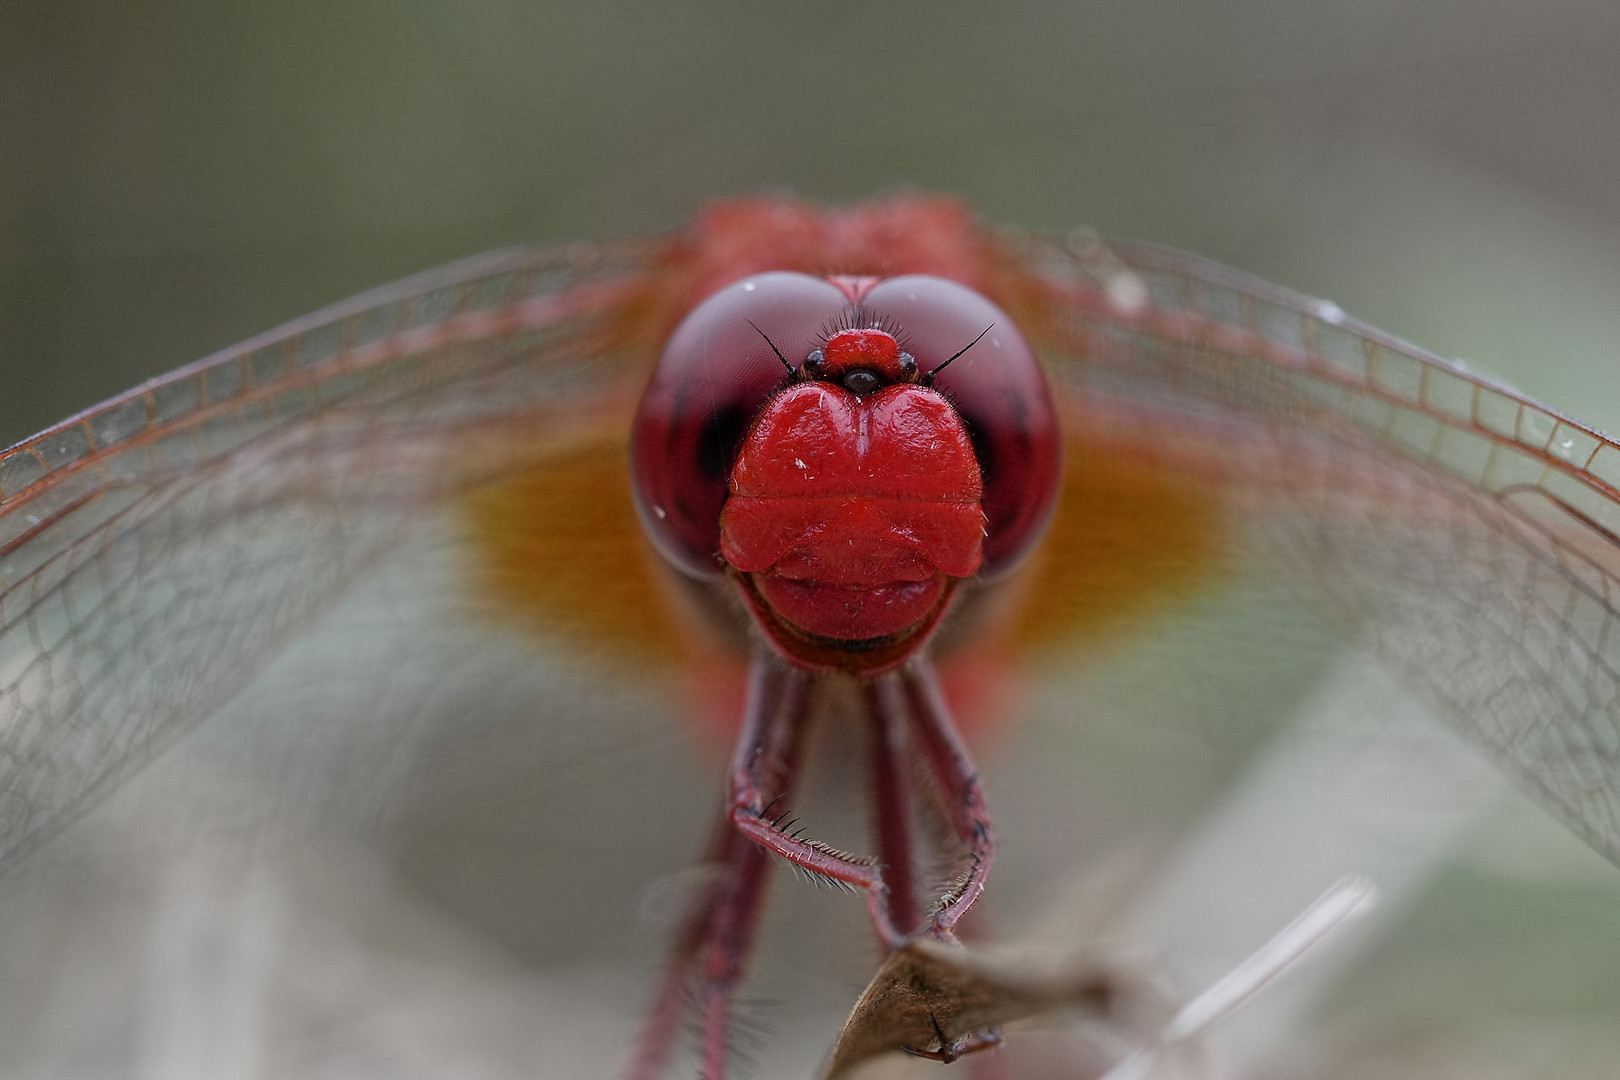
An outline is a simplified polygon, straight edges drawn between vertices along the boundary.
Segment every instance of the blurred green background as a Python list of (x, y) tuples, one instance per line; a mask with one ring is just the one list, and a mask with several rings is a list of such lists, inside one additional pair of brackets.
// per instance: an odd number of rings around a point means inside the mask
[(964, 194), (990, 219), (1055, 230), (1086, 222), (1104, 232), (1185, 247), (1336, 301), (1348, 311), (1445, 354), (1467, 358), (1599, 426), (1620, 430), (1620, 124), (1620, 8), (1607, 0), (1283, 3), (856, 3), (551, 4), (503, 0), (452, 5), (409, 1), (114, 4), (8, 2), (0, 19), (0, 446), (140, 381), (352, 292), (476, 251), (520, 242), (619, 236), (672, 227), (708, 198), (771, 188), (842, 201), (909, 186)]

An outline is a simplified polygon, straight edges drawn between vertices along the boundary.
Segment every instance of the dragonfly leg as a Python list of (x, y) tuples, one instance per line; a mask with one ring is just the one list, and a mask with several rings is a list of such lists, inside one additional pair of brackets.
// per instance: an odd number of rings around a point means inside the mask
[(730, 1032), (732, 997), (745, 971), (760, 916), (769, 866), (768, 854), (754, 844), (738, 843), (732, 863), (731, 885), (724, 903), (717, 912), (704, 959), (701, 988), (703, 1024), (701, 1055), (703, 1080), (723, 1080), (731, 1051)]
[(955, 940), (955, 924), (969, 909), (985, 887), (993, 855), (994, 840), (986, 802), (977, 771), (954, 724), (937, 675), (929, 661), (919, 660), (906, 667), (898, 677), (903, 683), (913, 727), (921, 752), (943, 797), (952, 828), (967, 848), (967, 863), (961, 877), (937, 900), (927, 928), (930, 933), (945, 940)]
[[(956, 940), (956, 926), (983, 888), (994, 849), (984, 797), (974, 767), (957, 732), (932, 667), (919, 661), (908, 672), (876, 678), (866, 686), (874, 733), (873, 780), (879, 842), (885, 868), (889, 873), (891, 918), (900, 929), (913, 930), (915, 883), (911, 855), (911, 817), (905, 765), (907, 721), (946, 806), (952, 829), (968, 847), (969, 864), (961, 878), (937, 901), (926, 932), (945, 941)], [(936, 1023), (937, 1042), (928, 1048), (902, 1047), (910, 1054), (946, 1063), (1001, 1045), (1001, 1032), (993, 1028), (948, 1040)], [(996, 1080), (1005, 1075), (1005, 1061), (998, 1054), (974, 1057), (973, 1075), (984, 1080)]]
[(904, 699), (897, 679), (872, 679), (863, 686), (869, 717), (872, 742), (870, 775), (873, 824), (878, 846), (878, 857), (888, 889), (886, 895), (889, 918), (896, 931), (909, 936), (916, 929), (917, 907), (912, 832), (910, 773)]
[(702, 863), (714, 871), (693, 904), (671, 948), (657, 994), (644, 1022), (636, 1051), (626, 1075), (632, 1080), (652, 1080), (662, 1072), (670, 1054), (689, 1000), (689, 984), (693, 967), (707, 942), (723, 899), (731, 890), (729, 881), (736, 852), (743, 847), (743, 842), (726, 818), (721, 816)]
[[(764, 851), (744, 838), (725, 813), (721, 816), (703, 861), (715, 871), (679, 931), (627, 1074), (628, 1080), (655, 1080), (667, 1063), (694, 988), (694, 977), (702, 979), (695, 989), (703, 1014), (704, 1080), (717, 1080), (724, 1075), (732, 993), (744, 972), (760, 910), (769, 863)], [(808, 714), (807, 681), (798, 673), (756, 664), (751, 674), (748, 709), (749, 728), (763, 731), (757, 763), (761, 773), (786, 793), (791, 789)]]
[(770, 863), (764, 850), (746, 841), (722, 818), (729, 843), (723, 870), (679, 935), (627, 1074), (630, 1080), (652, 1080), (664, 1071), (689, 1002), (696, 996), (702, 1018), (703, 1080), (723, 1080), (731, 1047), (729, 1039), (732, 997), (746, 967), (762, 903)]
[[(783, 792), (768, 794), (773, 788), (764, 766), (770, 759), (771, 732), (768, 718), (750, 706), (732, 762), (730, 788), (730, 818), (737, 831), (764, 850), (776, 854), (797, 868), (850, 891), (863, 891), (874, 928), (884, 947), (893, 950), (904, 942), (906, 935), (891, 919), (887, 885), (882, 868), (875, 859), (844, 852), (806, 836), (784, 804)], [(751, 676), (750, 700), (754, 699), (753, 683), (764, 678), (759, 669), (780, 664), (772, 657), (756, 658)], [(807, 680), (808, 674), (795, 670), (787, 674), (787, 679)]]

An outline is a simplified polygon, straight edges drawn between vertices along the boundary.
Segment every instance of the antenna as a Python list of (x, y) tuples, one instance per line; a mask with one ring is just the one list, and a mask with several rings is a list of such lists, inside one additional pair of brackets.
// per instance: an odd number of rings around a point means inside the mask
[(946, 367), (969, 350), (995, 326), (993, 322), (983, 330), (966, 346), (930, 371), (924, 378), (925, 385), (931, 385), (935, 377)]
[(787, 370), (789, 374), (797, 374), (796, 370), (775, 345), (764, 331), (744, 316), (745, 321), (758, 332)]

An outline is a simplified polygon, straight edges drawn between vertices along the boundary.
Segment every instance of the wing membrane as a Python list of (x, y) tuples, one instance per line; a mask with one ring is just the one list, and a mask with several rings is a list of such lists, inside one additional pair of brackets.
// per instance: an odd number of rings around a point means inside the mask
[[(337, 305), (145, 385), (0, 454), (0, 866), (38, 842), (238, 690), (291, 634), (324, 610), (368, 565), (410, 535), (423, 507), (494, 472), (504, 455), (545, 453), (618, 402), (637, 381), (614, 311), (634, 284), (647, 245), (620, 248), (514, 251), (474, 259)], [(495, 438), (521, 423), (524, 439)]]
[(1335, 306), (1269, 286), (1223, 267), (1147, 246), (1082, 244), (1042, 246), (1033, 262), (1062, 299), (1046, 329), (1055, 347), (1057, 377), (1080, 422), (1162, 465), (1216, 481), (1227, 500), (1229, 540), (1261, 566), (1305, 582), (1451, 718), (1589, 843), (1620, 863), (1620, 635), (1615, 626), (1620, 590), (1620, 446), (1597, 432), (1469, 371), (1346, 318)]

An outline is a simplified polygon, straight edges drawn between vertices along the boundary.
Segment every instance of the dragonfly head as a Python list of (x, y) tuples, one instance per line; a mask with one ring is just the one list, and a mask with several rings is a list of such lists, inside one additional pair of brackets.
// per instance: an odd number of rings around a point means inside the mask
[(638, 412), (632, 449), (636, 494), (643, 522), (662, 553), (679, 569), (697, 578), (732, 577), (771, 644), (799, 665), (873, 674), (904, 662), (925, 644), (962, 579), (1003, 573), (1034, 543), (1054, 502), (1059, 473), (1058, 423), (1039, 363), (1010, 320), (985, 297), (948, 280), (919, 275), (863, 282), (857, 292), (846, 281), (785, 272), (757, 275), (723, 289), (688, 314), (667, 344)]

